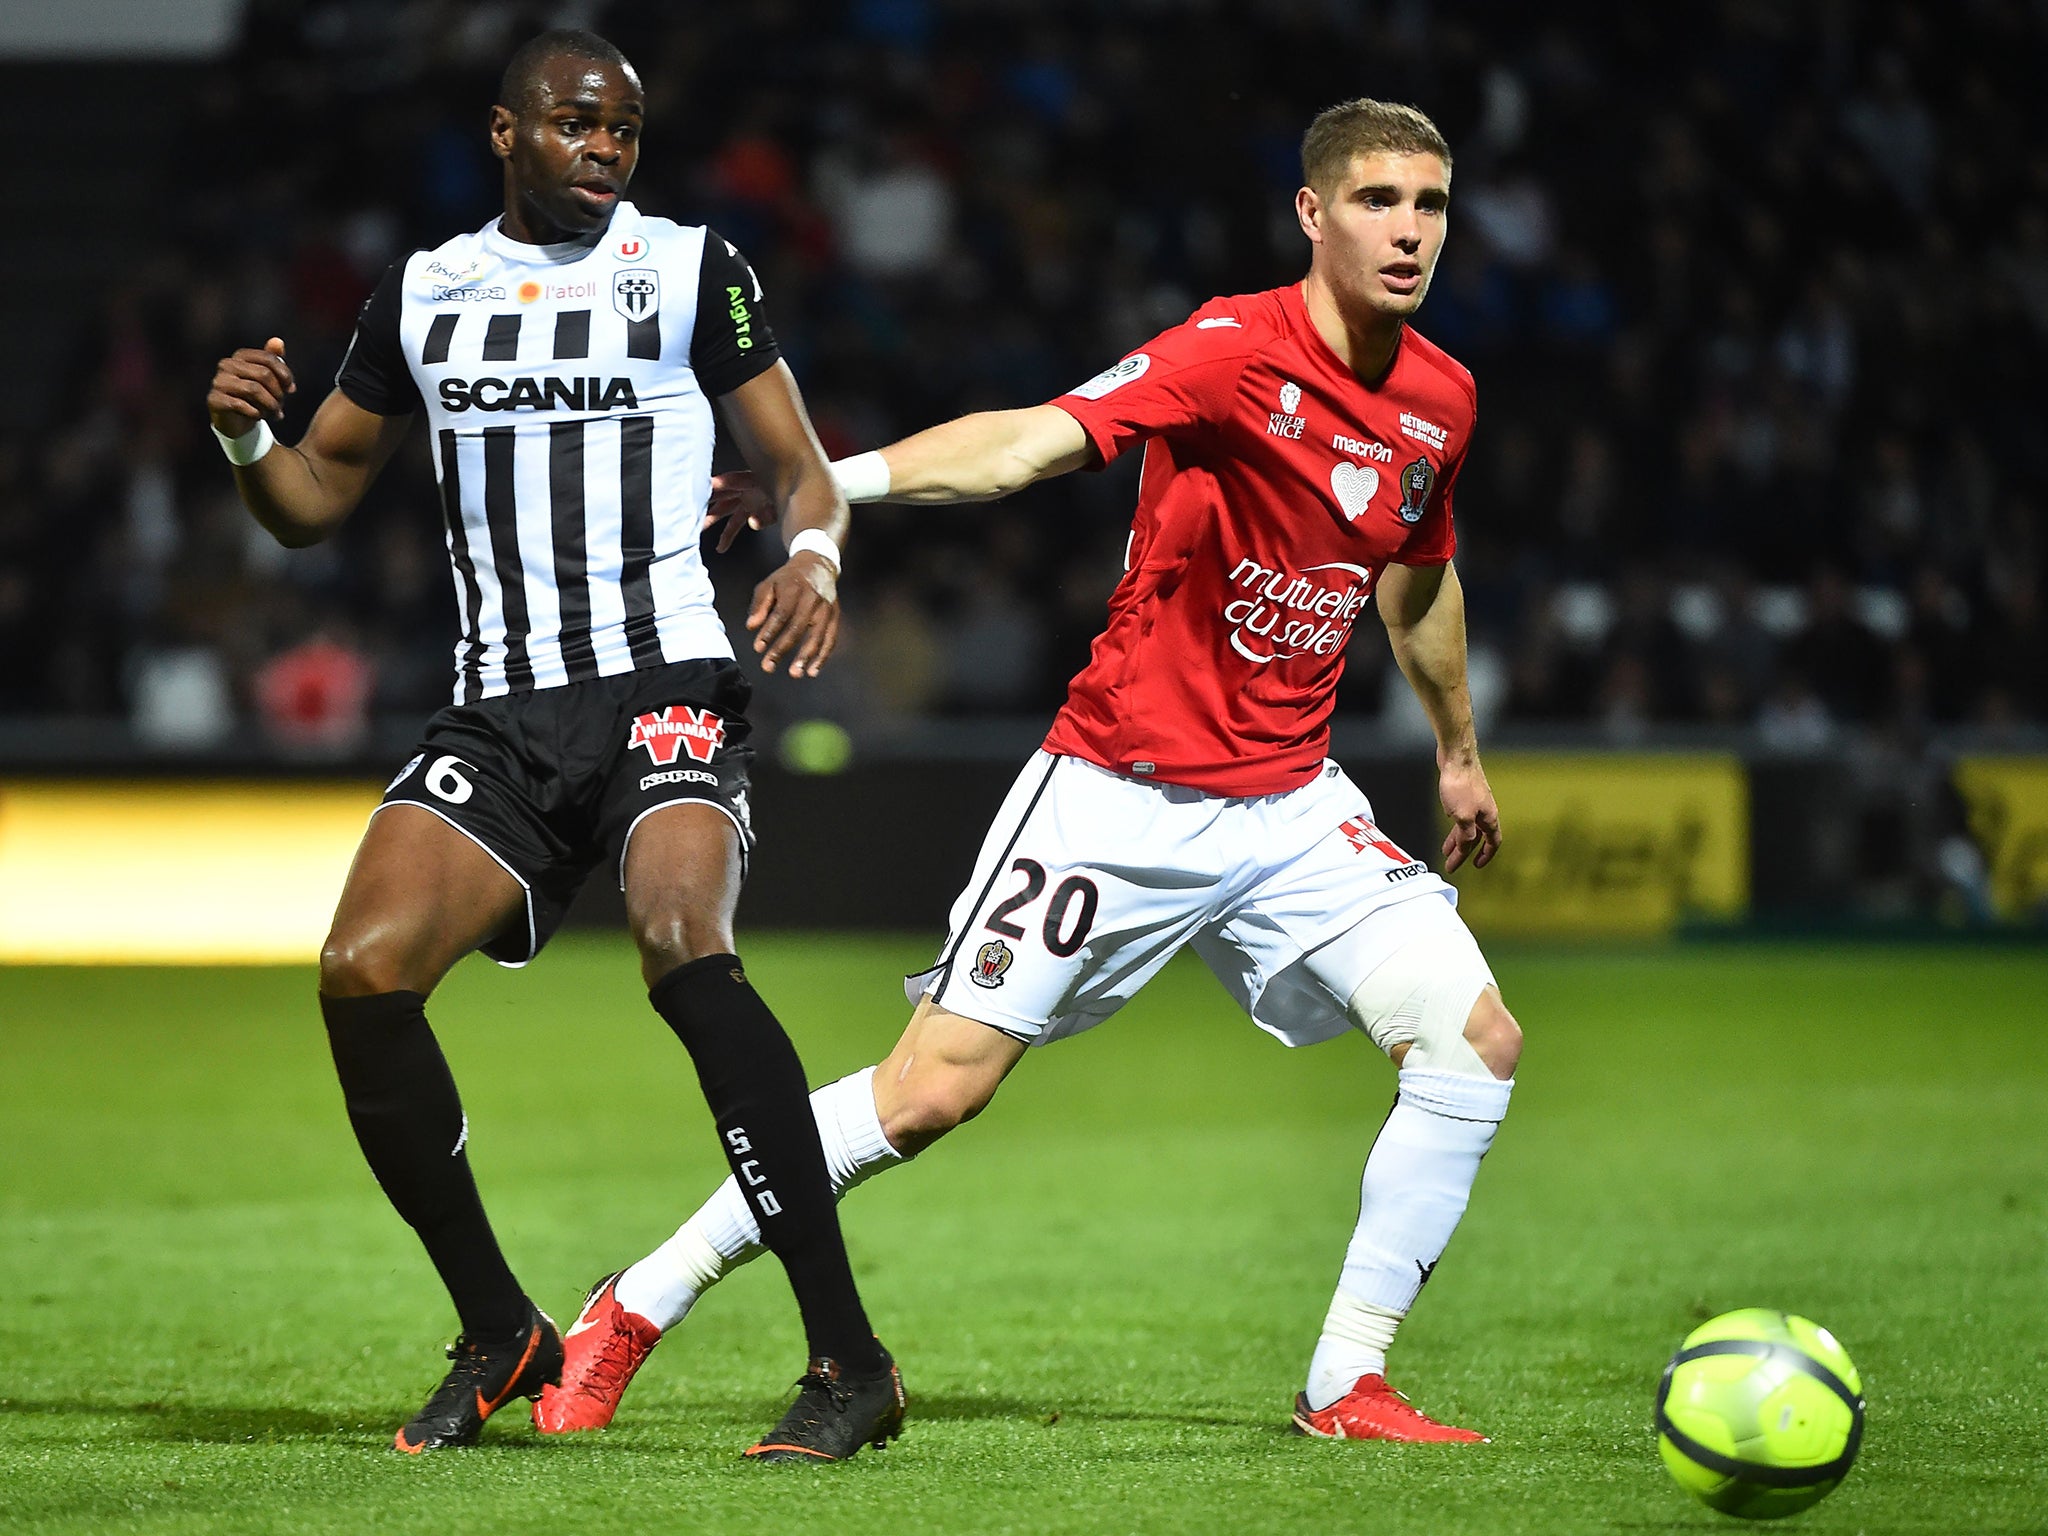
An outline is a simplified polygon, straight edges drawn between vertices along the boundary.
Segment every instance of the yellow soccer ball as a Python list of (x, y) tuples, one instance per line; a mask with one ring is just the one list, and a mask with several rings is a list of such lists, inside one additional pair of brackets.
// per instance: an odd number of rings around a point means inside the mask
[(1743, 1518), (1777, 1518), (1810, 1507), (1842, 1483), (1859, 1453), (1866, 1410), (1859, 1375), (1844, 1348), (1826, 1329), (1806, 1319), (1770, 1309), (1750, 1308), (1724, 1314), (1695, 1329), (1665, 1369), (1657, 1391), (1655, 1419), (1660, 1455), (1675, 1481), (1710, 1507)]

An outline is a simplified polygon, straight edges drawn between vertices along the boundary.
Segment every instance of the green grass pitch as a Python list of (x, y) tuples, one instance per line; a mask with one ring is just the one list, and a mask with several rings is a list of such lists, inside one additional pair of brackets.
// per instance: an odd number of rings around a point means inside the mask
[[(1661, 1363), (1697, 1320), (1748, 1303), (1802, 1311), (1836, 1330), (1862, 1369), (1871, 1403), (1865, 1454), (1845, 1487), (1791, 1527), (1828, 1532), (2048, 1532), (2048, 951), (1726, 945), (1644, 950), (1499, 949), (1495, 965), (1531, 1039), (1521, 1085), (1464, 1227), (1397, 1345), (1393, 1375), (1424, 1407), (1491, 1433), (1491, 1446), (1414, 1448), (1301, 1441), (1284, 1428), (1355, 1211), (1357, 1169), (1391, 1095), (1392, 1071), (1359, 1039), (1288, 1053), (1242, 1022), (1200, 967), (1181, 962), (1111, 1025), (1027, 1059), (985, 1117), (847, 1202), (849, 1241), (878, 1327), (904, 1363), (915, 1415), (903, 1442), (838, 1469), (754, 1468), (736, 1453), (779, 1413), (802, 1353), (786, 1285), (770, 1260), (732, 1279), (654, 1356), (611, 1433), (547, 1442), (507, 1410), (475, 1451), (409, 1460), (385, 1446), (436, 1377), (453, 1319), (419, 1250), (379, 1196), (348, 1135), (305, 970), (0, 970), (0, 1529), (150, 1532), (1022, 1531), (1545, 1533), (1703, 1531), (1725, 1524), (1670, 1485), (1654, 1454), (1649, 1406)], [(520, 975), (466, 962), (433, 1008), (472, 1115), (472, 1157), (510, 1256), (537, 1298), (565, 1319), (589, 1281), (665, 1236), (723, 1170), (685, 1056), (646, 1007), (624, 942), (574, 937)], [(879, 1057), (906, 1016), (895, 978), (927, 954), (922, 942), (762, 936), (746, 949), (819, 1082)]]

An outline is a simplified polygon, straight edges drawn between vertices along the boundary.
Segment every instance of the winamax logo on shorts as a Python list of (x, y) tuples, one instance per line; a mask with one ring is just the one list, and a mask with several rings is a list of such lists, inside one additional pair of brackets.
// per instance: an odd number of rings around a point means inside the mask
[(686, 752), (694, 761), (708, 763), (725, 740), (725, 725), (721, 717), (710, 711), (681, 706), (670, 706), (659, 712), (638, 715), (632, 724), (629, 748), (645, 747), (656, 766), (666, 767), (676, 763), (679, 752)]
[[(1341, 561), (1314, 566), (1297, 575), (1244, 558), (1231, 573), (1229, 583), (1243, 593), (1225, 605), (1223, 616), (1232, 627), (1228, 641), (1239, 654), (1260, 665), (1308, 654), (1327, 657), (1342, 648), (1357, 615), (1369, 600), (1373, 574), (1366, 568)], [(1343, 577), (1317, 579), (1320, 572), (1345, 572)]]

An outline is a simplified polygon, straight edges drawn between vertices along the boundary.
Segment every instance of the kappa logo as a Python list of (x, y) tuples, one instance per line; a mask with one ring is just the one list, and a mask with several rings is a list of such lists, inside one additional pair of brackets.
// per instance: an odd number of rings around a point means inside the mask
[(1003, 984), (1005, 974), (1014, 961), (1014, 953), (1004, 941), (996, 939), (982, 945), (977, 952), (973, 969), (969, 973), (969, 978), (974, 984), (986, 988), (997, 988)]
[(720, 782), (717, 774), (701, 769), (683, 768), (660, 771), (643, 776), (639, 782), (639, 788), (643, 792), (659, 786), (673, 784), (695, 784), (715, 788)]
[(1354, 521), (1367, 510), (1379, 487), (1380, 477), (1376, 467), (1357, 465), (1347, 460), (1334, 465), (1330, 477), (1331, 489), (1347, 521)]
[(1143, 375), (1149, 368), (1151, 360), (1148, 354), (1140, 352), (1131, 355), (1069, 392), (1083, 399), (1095, 400)]
[(1403, 498), (1398, 510), (1404, 522), (1412, 525), (1418, 522), (1424, 514), (1428, 499), (1436, 481), (1436, 471), (1427, 459), (1419, 458), (1402, 469), (1400, 480)]
[(660, 306), (659, 274), (652, 268), (635, 268), (619, 272), (613, 282), (613, 302), (616, 311), (630, 322), (639, 322), (657, 312)]
[(714, 712), (673, 704), (657, 713), (643, 713), (633, 720), (628, 748), (645, 747), (656, 766), (665, 768), (675, 764), (680, 751), (699, 763), (708, 763), (724, 743), (726, 731), (724, 720)]

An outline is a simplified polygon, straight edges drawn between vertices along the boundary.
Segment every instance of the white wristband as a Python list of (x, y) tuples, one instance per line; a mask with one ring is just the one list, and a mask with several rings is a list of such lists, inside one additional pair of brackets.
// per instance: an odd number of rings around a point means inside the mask
[(836, 575), (842, 569), (842, 559), (840, 549), (828, 534), (818, 528), (800, 530), (790, 541), (787, 552), (792, 556), (806, 552), (817, 554), (831, 565)]
[(277, 442), (267, 421), (259, 419), (254, 430), (235, 438), (221, 432), (217, 427), (212, 429), (230, 463), (239, 466), (246, 466), (260, 460)]
[(887, 463), (880, 451), (869, 451), (830, 463), (829, 469), (846, 500), (851, 504), (878, 501), (887, 496), (891, 488), (891, 473)]

